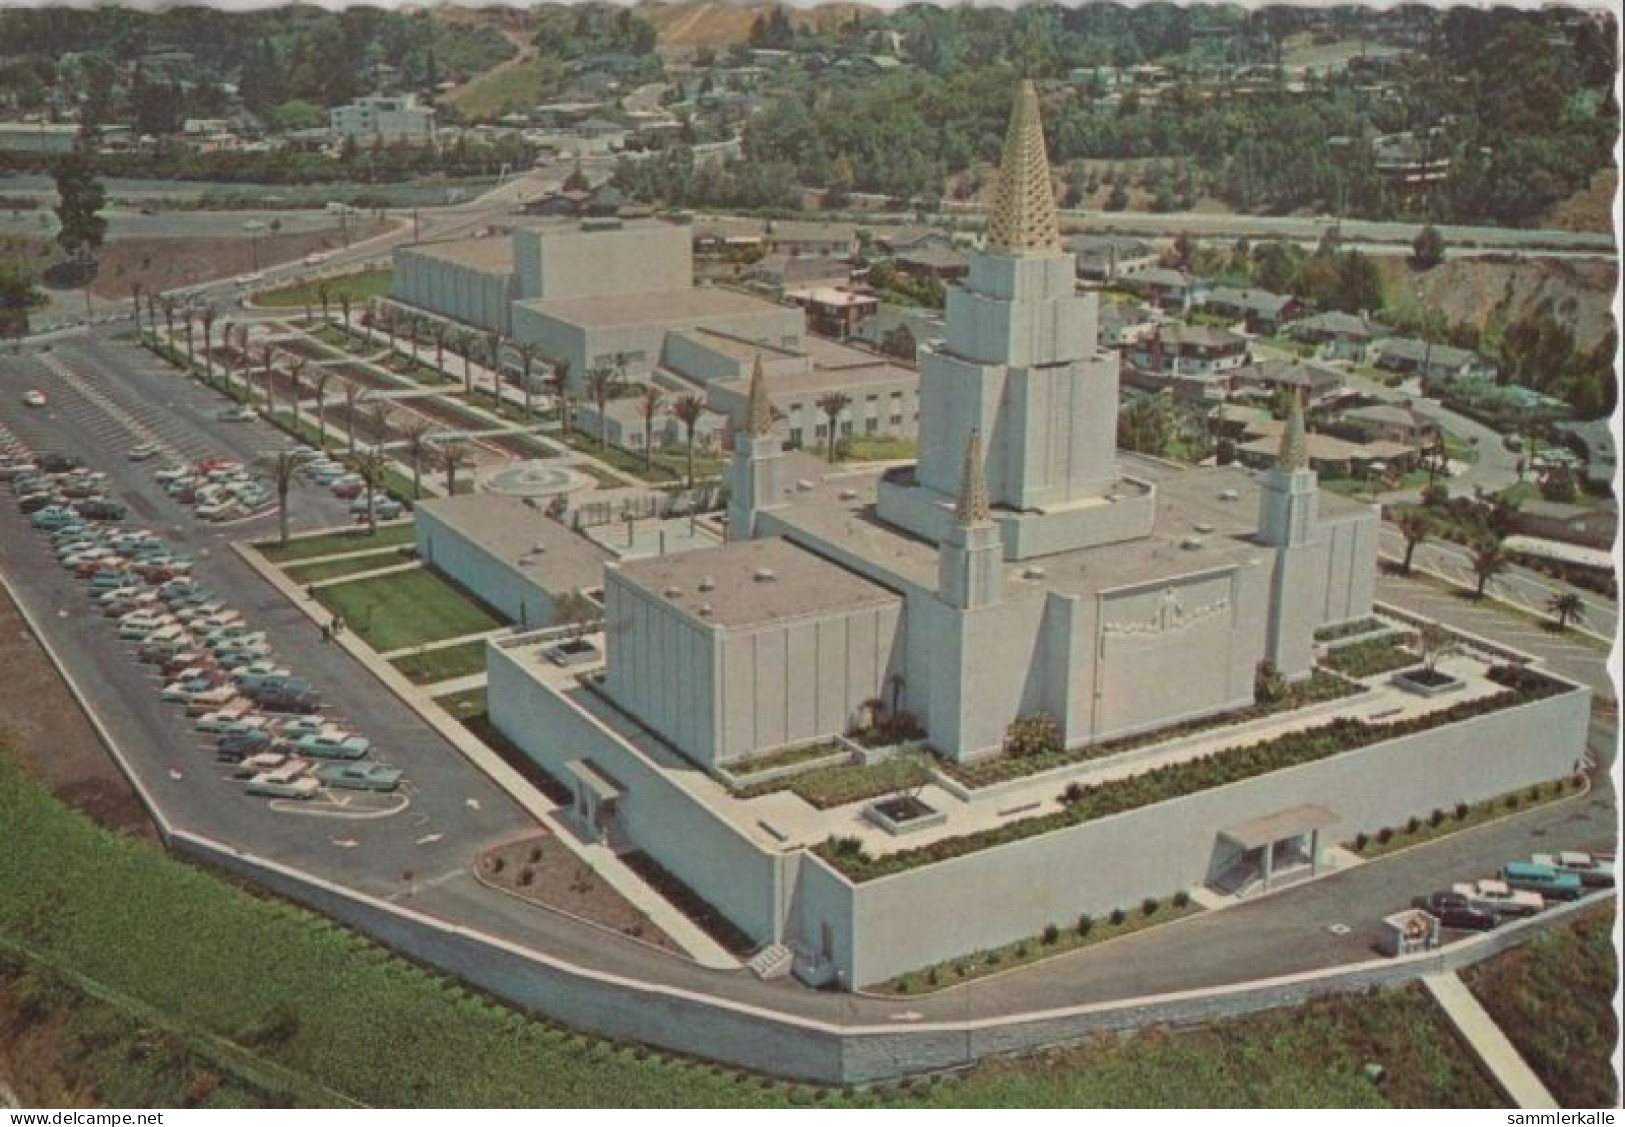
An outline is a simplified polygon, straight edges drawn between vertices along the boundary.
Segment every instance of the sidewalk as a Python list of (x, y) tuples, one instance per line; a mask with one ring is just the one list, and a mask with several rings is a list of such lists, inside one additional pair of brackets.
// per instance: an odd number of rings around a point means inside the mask
[(1560, 1105), (1530, 1068), (1483, 1007), (1454, 973), (1423, 975), (1422, 981), (1449, 1020), (1500, 1086), (1520, 1109), (1558, 1109)]

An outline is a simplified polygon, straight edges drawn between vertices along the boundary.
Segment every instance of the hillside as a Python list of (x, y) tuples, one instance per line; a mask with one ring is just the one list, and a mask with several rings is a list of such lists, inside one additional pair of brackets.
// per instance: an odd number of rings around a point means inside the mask
[[(675, 3), (652, 0), (638, 6), (636, 11), (657, 29), (661, 50), (704, 47), (724, 47), (746, 42), (755, 19), (776, 5), (758, 0), (736, 3), (726, 0), (681, 0)], [(792, 26), (823, 30), (848, 21), (855, 15), (875, 14), (875, 9), (853, 3), (822, 3), (813, 8), (786, 7)]]
[(1384, 257), (1377, 260), (1388, 277), (1390, 293), (1400, 286), (1416, 289), (1451, 322), (1464, 321), (1476, 324), (1481, 330), (1492, 324), (1504, 326), (1518, 320), (1550, 298), (1558, 317), (1573, 328), (1579, 349), (1590, 350), (1612, 326), (1611, 304), (1617, 277), (1617, 264), (1607, 260), (1489, 255), (1479, 257), (1451, 259), (1425, 273), (1413, 273), (1402, 256)]
[(1598, 172), (1592, 179), (1588, 186), (1560, 202), (1545, 216), (1542, 226), (1559, 229), (1581, 231), (1611, 231), (1615, 198), (1619, 188), (1619, 172), (1610, 168)]

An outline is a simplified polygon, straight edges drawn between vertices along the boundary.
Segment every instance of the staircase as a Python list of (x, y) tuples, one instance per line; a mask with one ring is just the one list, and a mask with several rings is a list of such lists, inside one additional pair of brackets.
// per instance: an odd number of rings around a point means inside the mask
[(795, 955), (787, 945), (776, 943), (762, 947), (748, 962), (748, 968), (762, 980), (770, 980), (787, 976), (791, 971)]

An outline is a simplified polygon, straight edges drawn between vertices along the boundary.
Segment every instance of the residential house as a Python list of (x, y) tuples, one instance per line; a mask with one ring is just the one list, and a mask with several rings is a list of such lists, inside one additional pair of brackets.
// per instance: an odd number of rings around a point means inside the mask
[(1098, 283), (1107, 284), (1156, 268), (1160, 260), (1158, 251), (1144, 240), (1128, 236), (1108, 235), (1079, 235), (1066, 240), (1066, 248), (1076, 256), (1076, 273), (1079, 278)]
[(1243, 321), (1248, 332), (1264, 335), (1272, 335), (1280, 331), (1282, 326), (1302, 315), (1302, 304), (1296, 296), (1277, 294), (1258, 289), (1215, 287), (1200, 299), (1200, 306), (1206, 312)]
[(1119, 279), (1119, 285), (1142, 296), (1160, 310), (1181, 315), (1187, 314), (1200, 305), (1212, 286), (1206, 281), (1172, 268), (1153, 267)]
[(1381, 440), (1400, 444), (1412, 449), (1421, 450), (1435, 446), (1441, 435), (1441, 428), (1436, 420), (1408, 405), (1394, 404), (1381, 404), (1350, 409), (1340, 413), (1339, 421), (1368, 440)]
[(1336, 310), (1296, 319), (1287, 328), (1287, 334), (1297, 340), (1316, 345), (1321, 358), (1328, 360), (1344, 360), (1359, 363), (1364, 361), (1373, 342), (1390, 334), (1391, 330), (1362, 315), (1353, 315)]
[(1402, 337), (1390, 337), (1380, 341), (1374, 346), (1375, 366), (1385, 370), (1421, 376), (1425, 384), (1471, 377), (1474, 372), (1480, 369), (1481, 361), (1477, 354), (1471, 351), (1425, 341)]
[(1123, 350), (1143, 341), (1151, 335), (1157, 324), (1149, 309), (1136, 302), (1125, 301), (1121, 302), (1101, 302), (1097, 320), (1097, 336), (1101, 347)]
[(1511, 529), (1514, 533), (1606, 550), (1612, 548), (1618, 533), (1619, 514), (1617, 504), (1611, 500), (1600, 506), (1559, 503), (1536, 498), (1524, 502), (1511, 516)]
[(816, 332), (839, 339), (850, 337), (861, 322), (874, 314), (880, 302), (874, 294), (843, 287), (825, 285), (787, 290), (784, 296), (807, 311), (809, 326)]
[(360, 144), (386, 143), (430, 144), (436, 140), (436, 111), (432, 106), (419, 104), (415, 94), (382, 96), (368, 96), (357, 98), (347, 105), (334, 107), (328, 111), (330, 138), (334, 141), (352, 140)]
[(1275, 401), (1284, 391), (1302, 395), (1306, 409), (1312, 411), (1332, 403), (1344, 394), (1347, 382), (1341, 372), (1324, 366), (1299, 360), (1267, 359), (1245, 365), (1234, 370), (1233, 383), (1235, 392), (1255, 399)]
[(1159, 325), (1149, 336), (1132, 346), (1129, 356), (1132, 365), (1146, 372), (1164, 375), (1202, 376), (1236, 369), (1247, 363), (1249, 356), (1247, 339), (1229, 331), (1202, 326), (1194, 326), (1176, 322)]
[(916, 278), (924, 279), (931, 278), (944, 282), (959, 280), (967, 276), (970, 258), (963, 252), (949, 245), (945, 246), (938, 242), (933, 242), (900, 251), (893, 256), (892, 261), (897, 269)]

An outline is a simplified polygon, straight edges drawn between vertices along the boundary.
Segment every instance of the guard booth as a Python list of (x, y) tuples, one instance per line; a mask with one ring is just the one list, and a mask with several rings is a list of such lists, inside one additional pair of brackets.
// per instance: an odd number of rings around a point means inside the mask
[(1218, 837), (1230, 850), (1230, 856), (1222, 868), (1222, 883), (1238, 893), (1257, 885), (1259, 891), (1266, 891), (1283, 880), (1302, 879), (1318, 875), (1322, 866), (1320, 832), (1341, 820), (1333, 810), (1321, 805), (1307, 804), (1284, 809), (1221, 829)]
[(617, 805), (624, 789), (589, 759), (576, 759), (568, 762), (566, 766), (573, 792), (571, 815), (578, 829), (588, 841), (609, 844), (615, 836)]

